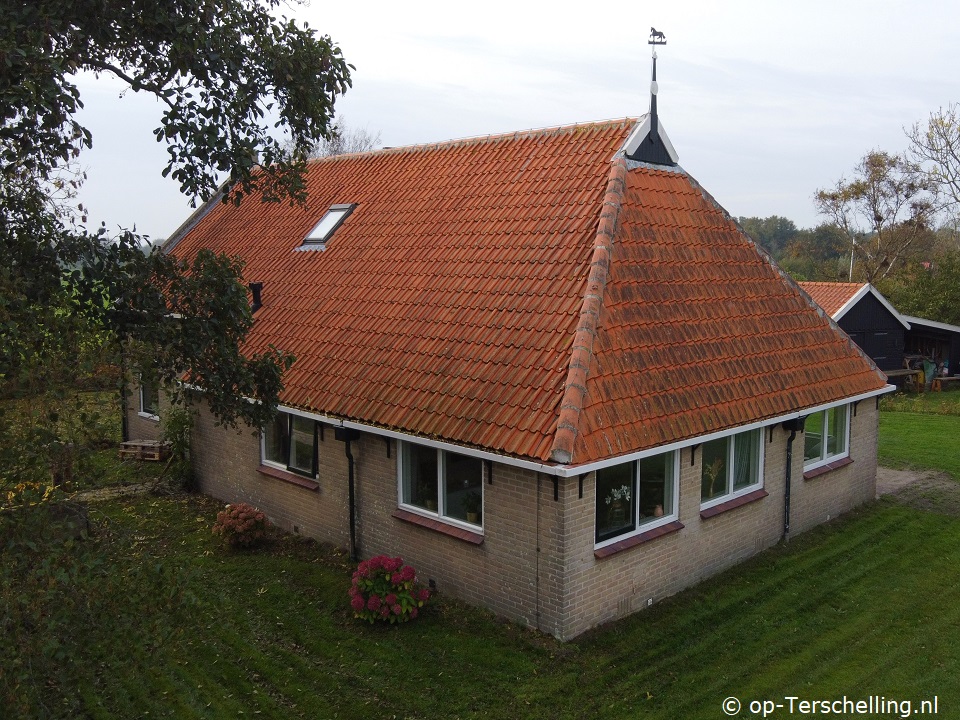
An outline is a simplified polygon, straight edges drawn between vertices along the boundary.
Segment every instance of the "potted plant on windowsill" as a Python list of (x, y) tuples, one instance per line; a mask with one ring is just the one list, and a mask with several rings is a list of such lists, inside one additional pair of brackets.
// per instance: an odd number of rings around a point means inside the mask
[(464, 498), (463, 502), (463, 506), (466, 513), (466, 519), (468, 523), (479, 524), (482, 507), (482, 495), (480, 491), (474, 490), (468, 493)]

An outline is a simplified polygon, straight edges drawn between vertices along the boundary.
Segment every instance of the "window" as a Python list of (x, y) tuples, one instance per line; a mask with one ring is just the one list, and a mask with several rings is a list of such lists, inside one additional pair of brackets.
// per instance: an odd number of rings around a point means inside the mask
[(644, 531), (677, 519), (677, 499), (678, 467), (675, 453), (671, 452), (601, 469), (596, 472), (596, 543), (600, 544)]
[(762, 486), (761, 431), (758, 429), (710, 441), (702, 444), (701, 506), (709, 506), (745, 494)]
[(321, 219), (305, 237), (301, 248), (311, 248), (324, 249), (326, 243), (336, 230), (355, 208), (357, 204), (336, 204), (331, 206)]
[(804, 437), (804, 468), (808, 469), (824, 464), (841, 457), (848, 455), (849, 417), (848, 406), (844, 405), (815, 413), (807, 417), (805, 424)]
[(262, 434), (262, 449), (261, 456), (263, 464), (276, 466), (307, 476), (316, 476), (317, 466), (317, 439), (316, 423), (311, 419), (284, 412), (278, 412), (270, 425), (265, 428)]
[(399, 500), (401, 504), (415, 508), (423, 513), (434, 514), (440, 519), (451, 520), (482, 527), (483, 519), (483, 467), (480, 459), (452, 452), (401, 441), (399, 461)]
[(159, 419), (159, 387), (156, 381), (141, 375), (139, 384), (140, 404), (139, 415), (153, 419)]

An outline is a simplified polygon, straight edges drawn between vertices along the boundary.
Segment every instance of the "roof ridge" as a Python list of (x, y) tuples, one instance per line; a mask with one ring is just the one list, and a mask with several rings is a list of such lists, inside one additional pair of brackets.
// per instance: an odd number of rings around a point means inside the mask
[(473, 144), (560, 134), (560, 133), (574, 131), (578, 129), (587, 130), (634, 124), (638, 121), (637, 117), (624, 116), (626, 117), (553, 126), (547, 126), (494, 134), (468, 136), (436, 142), (394, 146), (360, 152), (343, 154), (309, 159), (308, 164), (336, 161), (345, 158), (393, 154), (416, 151), (426, 151)]
[(622, 205), (626, 183), (626, 160), (619, 155), (611, 164), (586, 285), (577, 328), (572, 347), (556, 431), (549, 459), (560, 463), (570, 463), (573, 458), (575, 442), (579, 432), (580, 415), (587, 390), (586, 385), (600, 313), (602, 308), (612, 255), (614, 239)]

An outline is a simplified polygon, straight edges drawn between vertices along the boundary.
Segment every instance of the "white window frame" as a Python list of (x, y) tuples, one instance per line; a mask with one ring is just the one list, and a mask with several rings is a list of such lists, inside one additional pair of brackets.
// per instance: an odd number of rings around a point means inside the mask
[[(480, 524), (473, 524), (460, 519), (446, 515), (446, 471), (448, 451), (440, 448), (433, 448), (427, 445), (399, 440), (397, 456), (397, 498), (398, 506), (404, 510), (482, 535), (486, 518), (485, 491), (487, 469), (484, 461), (480, 459), (480, 491), (481, 495)], [(423, 448), (434, 449), (437, 454), (437, 507), (436, 512), (404, 501), (404, 461), (412, 446)], [(457, 453), (469, 458), (474, 457), (463, 453)]]
[[(648, 460), (668, 455), (672, 457), (672, 489), (673, 507), (672, 512), (654, 520), (641, 523), (640, 518), (640, 502), (633, 503), (634, 521), (634, 529), (601, 541), (596, 541), (596, 529), (598, 506), (604, 500), (595, 492), (594, 519), (594, 548), (599, 549), (625, 540), (678, 520), (679, 516), (680, 494), (680, 457), (678, 449), (624, 463), (633, 465), (633, 486), (631, 491), (634, 497), (638, 497), (640, 476), (639, 467), (640, 460)], [(596, 484), (596, 470), (593, 480)]]
[[(260, 434), (260, 461), (263, 466), (274, 468), (308, 478), (317, 479), (319, 470), (319, 435), (316, 421), (306, 416), (281, 410), (277, 414), (287, 416), (288, 449), (287, 449), (288, 463), (281, 463), (268, 459), (266, 455), (266, 432), (262, 428)], [(292, 441), (292, 422), (295, 417), (311, 421), (313, 426), (314, 455), (312, 461), (312, 473), (288, 464), (291, 450), (290, 445)]]
[[(819, 458), (814, 460), (807, 460), (804, 450), (804, 471), (810, 471), (844, 458), (849, 457), (850, 443), (851, 419), (850, 404), (830, 408), (813, 413), (813, 415), (819, 414), (823, 415), (821, 446), (821, 453)], [(828, 440), (830, 431), (829, 426), (830, 413), (839, 408), (844, 408), (845, 428), (842, 449), (833, 454), (827, 454)], [(805, 429), (804, 444), (806, 440), (806, 431)]]
[(321, 218), (305, 237), (299, 249), (315, 249), (324, 250), (328, 241), (356, 207), (356, 203), (349, 204), (337, 204), (331, 205)]
[(159, 421), (160, 390), (158, 385), (155, 386), (149, 385), (155, 388), (156, 392), (157, 403), (156, 412), (151, 412), (147, 409), (144, 397), (144, 391), (145, 383), (141, 374), (138, 379), (139, 410), (138, 415), (143, 418), (155, 421)]
[[(717, 439), (726, 441), (727, 446), (726, 451), (726, 492), (705, 502), (702, 498), (703, 447), (700, 448), (701, 462), (701, 500), (700, 509), (704, 510), (743, 496), (763, 488), (764, 484), (765, 428), (761, 427), (731, 434)], [(735, 453), (736, 437), (746, 434), (753, 434), (757, 436), (757, 480), (751, 484), (735, 490), (733, 486), (735, 474)]]

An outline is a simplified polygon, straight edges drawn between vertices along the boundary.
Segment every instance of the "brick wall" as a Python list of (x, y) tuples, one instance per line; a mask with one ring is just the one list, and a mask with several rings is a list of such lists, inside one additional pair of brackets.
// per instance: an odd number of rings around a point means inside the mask
[[(559, 478), (555, 501), (553, 477), (494, 463), (491, 483), (484, 482), (484, 540), (479, 546), (392, 516), (397, 509), (397, 441), (365, 433), (353, 444), (357, 519), (356, 537), (359, 556), (400, 555), (417, 569), (422, 582), (433, 581), (441, 592), (490, 609), (497, 614), (568, 640), (594, 626), (631, 613), (705, 579), (778, 542), (782, 537), (787, 438), (789, 434), (778, 425), (762, 432), (766, 497), (707, 519), (700, 518), (701, 452), (686, 448), (679, 452), (679, 521), (685, 526), (680, 530), (604, 558), (595, 557), (595, 474), (584, 477), (582, 499), (579, 477)], [(333, 428), (326, 426), (319, 447), (319, 491), (311, 490), (259, 473), (259, 441), (249, 429), (238, 432), (216, 427), (208, 411), (202, 410), (194, 431), (194, 465), (201, 490), (225, 501), (246, 501), (259, 507), (280, 527), (347, 548), (349, 544), (348, 469), (344, 443), (334, 440)], [(874, 497), (878, 416), (874, 400), (861, 401), (851, 422), (851, 456), (855, 462), (812, 480), (803, 480), (803, 435), (794, 440), (791, 529), (793, 535)]]
[[(128, 381), (125, 407), (128, 426), (129, 440), (159, 440), (161, 433), (160, 421), (140, 415), (140, 389), (136, 379)], [(160, 412), (162, 416), (164, 408), (168, 406), (168, 401), (165, 395), (161, 390), (160, 397)]]
[[(477, 545), (392, 517), (397, 507), (397, 441), (364, 433), (350, 448), (354, 458), (357, 550), (360, 558), (381, 554), (400, 555), (417, 569), (421, 583), (433, 581), (440, 592), (488, 608), (501, 616), (559, 635), (562, 588), (562, 503), (554, 501), (552, 479), (512, 467), (493, 463), (493, 484), (484, 483), (484, 543)], [(344, 442), (335, 441), (333, 427), (326, 426), (319, 444), (318, 492), (258, 472), (260, 461), (259, 441), (248, 428), (239, 432), (216, 427), (209, 412), (202, 408), (193, 433), (194, 470), (201, 491), (227, 502), (248, 502), (262, 509), (273, 523), (288, 531), (303, 534), (345, 549), (349, 548), (348, 467)]]
[[(764, 467), (764, 487), (767, 497), (703, 520), (700, 516), (701, 453), (697, 452), (692, 460), (690, 447), (680, 451), (680, 492), (679, 521), (684, 525), (682, 529), (603, 558), (595, 558), (595, 473), (585, 477), (583, 499), (579, 499), (576, 488), (567, 488), (567, 552), (565, 560), (566, 596), (560, 638), (569, 639), (596, 625), (619, 618), (706, 579), (780, 541), (783, 533), (787, 438), (790, 434), (778, 426), (763, 429)], [(811, 480), (803, 480), (803, 435), (799, 434), (794, 442), (791, 493), (791, 536), (874, 498), (875, 491), (877, 424), (876, 404), (872, 398), (858, 404), (856, 417), (851, 417), (851, 457), (855, 462)]]

